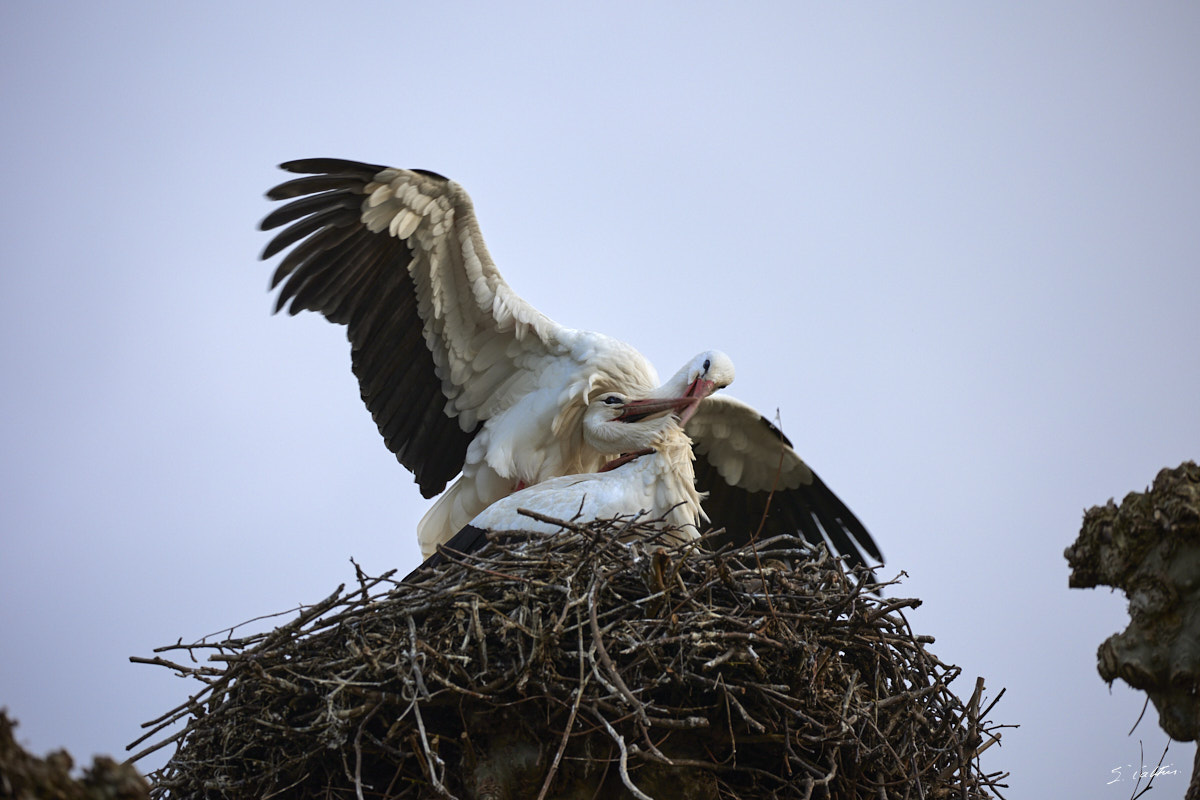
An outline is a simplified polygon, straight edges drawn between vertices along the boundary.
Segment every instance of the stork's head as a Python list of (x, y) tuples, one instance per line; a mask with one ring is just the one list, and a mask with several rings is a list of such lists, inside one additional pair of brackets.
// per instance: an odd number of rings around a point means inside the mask
[(683, 413), (697, 402), (694, 398), (685, 396), (665, 399), (632, 399), (619, 392), (608, 392), (597, 395), (589, 404), (583, 419), (584, 437), (591, 446), (602, 453), (619, 454), (652, 447), (669, 428), (680, 424), (675, 414)]
[(695, 398), (695, 402), (681, 414), (681, 424), (685, 424), (695, 412), (699, 401), (732, 383), (735, 373), (733, 362), (727, 355), (720, 351), (713, 350), (703, 352), (694, 357), (669, 380), (654, 393), (658, 397), (686, 397)]

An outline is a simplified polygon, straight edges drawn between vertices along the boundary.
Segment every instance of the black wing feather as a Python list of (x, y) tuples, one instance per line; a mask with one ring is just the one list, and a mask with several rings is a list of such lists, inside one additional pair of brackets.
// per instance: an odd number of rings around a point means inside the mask
[(444, 544), (438, 545), (438, 550), (402, 580), (407, 581), (415, 576), (424, 569), (436, 567), (448, 561), (446, 553), (453, 555), (464, 555), (472, 553), (482, 548), (487, 542), (487, 531), (471, 525), (467, 525)]
[(358, 216), (362, 198), (338, 189), (324, 192), (300, 197), (277, 208), (261, 221), (260, 229), (265, 231), (318, 212), (340, 208), (347, 209), (353, 213), (352, 219)]
[(334, 158), (312, 158), (292, 160), (279, 165), (281, 169), (291, 172), (296, 173), (342, 177), (356, 181), (365, 185), (372, 180), (374, 176), (386, 168), (385, 166)]
[[(695, 464), (696, 484), (699, 491), (709, 493), (703, 504), (713, 528), (725, 528), (725, 532), (712, 538), (713, 547), (727, 543), (739, 547), (756, 535), (763, 539), (783, 534), (799, 534), (812, 544), (824, 543), (834, 552), (846, 557), (851, 566), (865, 565), (864, 552), (876, 561), (882, 561), (882, 554), (867, 529), (831, 489), (813, 472), (811, 483), (790, 489), (784, 488), (773, 491), (750, 491), (728, 483), (704, 453), (697, 450)], [(780, 442), (792, 446), (786, 436), (767, 419), (760, 420)]]
[[(283, 182), (266, 193), (270, 199), (291, 201), (270, 213), (261, 224), (263, 231), (283, 226), (263, 251), (263, 260), (295, 245), (283, 258), (272, 279), (272, 289), (282, 283), (275, 310), (287, 307), (290, 314), (309, 309), (336, 323), (347, 325), (354, 374), (359, 380), (361, 395), (388, 447), (414, 475), (424, 497), (436, 496), (461, 469), (467, 448), (479, 428), (468, 432), (444, 412), (446, 401), (426, 342), (408, 267), (413, 255), (405, 243), (385, 232), (371, 233), (360, 220), (366, 185), (385, 167), (338, 159), (304, 159), (283, 163), (280, 168), (307, 176)], [(431, 177), (446, 180), (435, 173), (423, 172)]]

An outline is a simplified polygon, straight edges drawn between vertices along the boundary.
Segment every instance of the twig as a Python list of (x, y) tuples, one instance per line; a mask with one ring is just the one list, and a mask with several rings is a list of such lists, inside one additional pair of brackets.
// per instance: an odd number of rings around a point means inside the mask
[(593, 712), (602, 725), (618, 747), (620, 754), (618, 762), (619, 773), (626, 788), (639, 800), (654, 800), (638, 789), (629, 776), (628, 767), (628, 751), (623, 738), (612, 726), (605, 717), (593, 708)]
[(563, 754), (566, 748), (589, 677), (585, 668), (582, 626), (577, 627), (578, 634), (579, 672), (579, 683), (574, 692), (574, 698), (568, 718), (565, 724), (562, 738), (545, 778), (536, 800), (544, 800), (558, 769)]
[(644, 725), (649, 725), (644, 705), (639, 701), (625, 683), (619, 671), (610, 657), (604, 645), (596, 614), (596, 606), (599, 582), (593, 581), (589, 594), (589, 602), (588, 607), (593, 643), (601, 660), (617, 688), (629, 703), (631, 708), (638, 716)]

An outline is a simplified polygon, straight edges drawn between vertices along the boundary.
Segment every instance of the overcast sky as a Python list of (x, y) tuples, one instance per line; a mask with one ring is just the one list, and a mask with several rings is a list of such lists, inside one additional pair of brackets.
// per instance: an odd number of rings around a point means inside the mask
[[(1068, 589), (1063, 549), (1075, 539), (1084, 508), (1147, 486), (1158, 470), (1200, 456), (1200, 5), (1193, 3), (607, 3), (588, 13), (568, 4), (321, 3), (0, 5), (2, 232), (0, 236), (0, 702), (20, 721), (19, 738), (37, 754), (65, 745), (81, 760), (122, 748), (197, 687), (127, 657), (324, 597), (353, 575), (352, 556), (371, 574), (418, 563), (414, 526), (428, 505), (379, 438), (351, 375), (344, 331), (316, 317), (271, 317), (260, 221), (281, 160), (329, 155), (439, 171), (471, 192), (494, 259), (513, 288), (562, 324), (605, 331), (635, 344), (667, 374), (700, 349), (725, 349), (738, 365), (733, 394), (779, 419), (799, 451), (868, 526), (921, 608), (909, 618), (942, 660), (962, 666), (961, 695), (984, 675), (989, 696), (1008, 688), (992, 718), (1021, 726), (985, 755), (985, 768), (1012, 771), (1010, 797), (1129, 798), (1129, 764), (1155, 763), (1166, 741), (1152, 708), (1131, 736), (1145, 697), (1096, 675), (1096, 646), (1127, 623), (1122, 595)], [(1173, 743), (1165, 761), (1180, 772), (1157, 779), (1163, 798), (1183, 795), (1196, 746)]]

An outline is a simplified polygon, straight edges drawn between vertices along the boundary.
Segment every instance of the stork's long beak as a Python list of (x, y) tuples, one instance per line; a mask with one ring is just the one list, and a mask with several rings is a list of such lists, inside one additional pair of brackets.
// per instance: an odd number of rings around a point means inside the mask
[(692, 382), (685, 394), (686, 397), (694, 397), (702, 399), (712, 394), (717, 387), (715, 381), (698, 378)]
[(697, 402), (696, 398), (689, 396), (675, 398), (651, 398), (629, 401), (615, 420), (623, 422), (637, 422), (664, 412), (682, 412), (690, 416), (686, 410)]
[(685, 396), (693, 401), (691, 405), (686, 408), (680, 416), (680, 426), (684, 427), (696, 412), (701, 401), (710, 395), (718, 388), (715, 381), (698, 378), (689, 386)]

